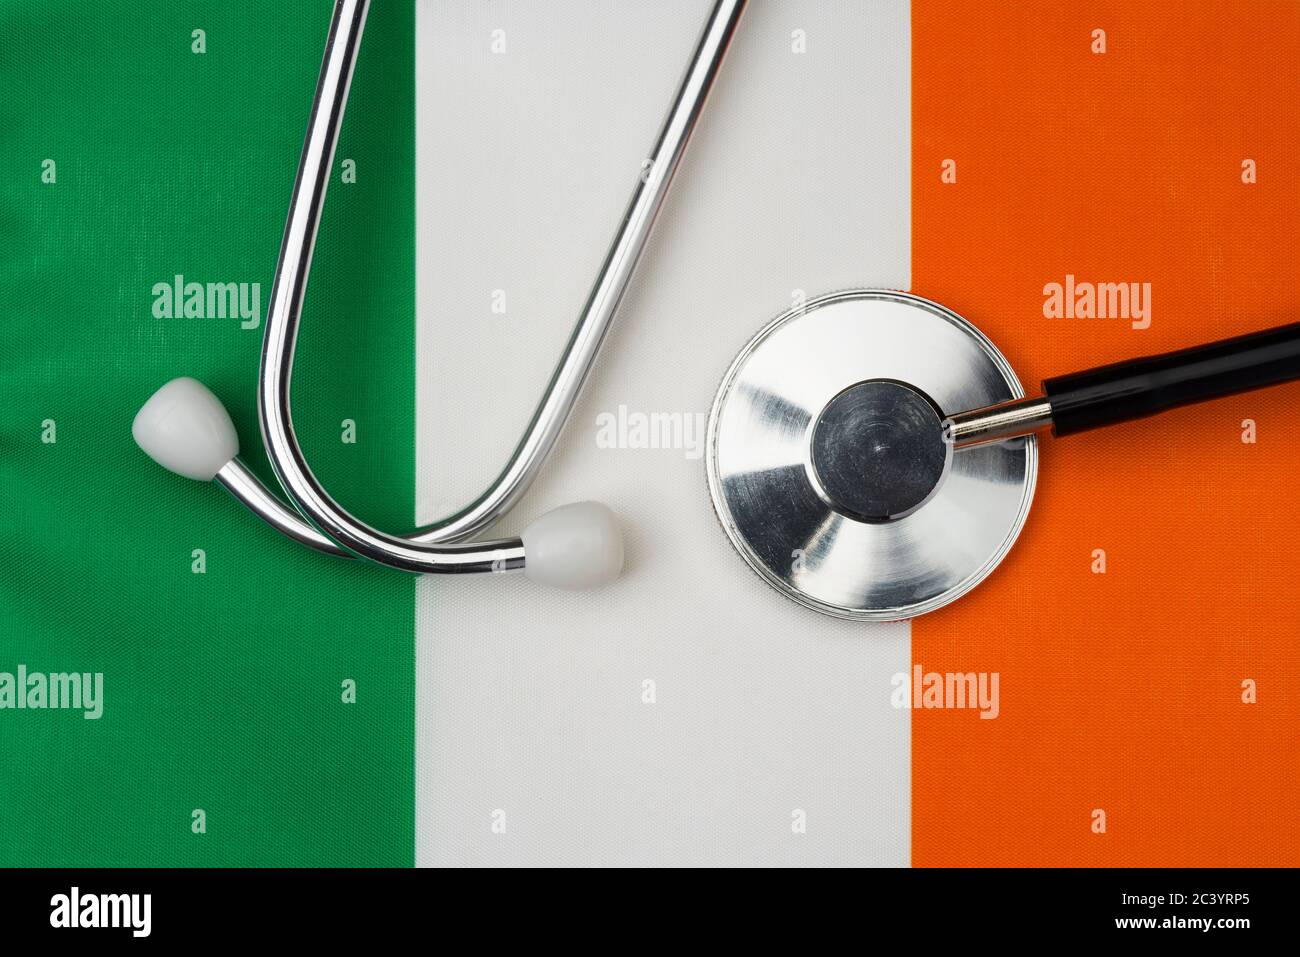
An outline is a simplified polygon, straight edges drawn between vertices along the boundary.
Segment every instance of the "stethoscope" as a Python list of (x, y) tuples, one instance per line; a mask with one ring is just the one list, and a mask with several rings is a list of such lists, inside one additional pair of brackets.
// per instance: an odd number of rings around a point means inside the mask
[[(1036, 431), (1051, 427), (1057, 436), (1149, 415), (1173, 407), (1300, 377), (1300, 324), (1048, 380), (1041, 397), (1027, 398), (1008, 362), (976, 327), (941, 305), (898, 291), (854, 290), (818, 298), (775, 319), (744, 347), (724, 377), (710, 414), (706, 460), (709, 490), (719, 519), (737, 551), (764, 580), (803, 605), (839, 617), (869, 620), (905, 619), (948, 604), (987, 577), (1015, 542), (1031, 505), (1037, 472)], [(292, 508), (280, 499), (239, 459), (237, 431), (219, 400), (194, 378), (172, 379), (147, 401), (132, 424), (135, 441), (156, 461), (182, 476), (218, 483), (268, 524), (311, 549), (418, 573), (476, 573), (520, 570), (536, 581), (567, 588), (595, 587), (618, 577), (624, 556), (613, 513), (596, 502), (577, 502), (543, 514), (515, 538), (463, 543), (498, 520), (524, 494), (559, 436), (617, 310), (744, 9), (746, 0), (716, 1), (650, 156), (639, 170), (632, 198), (566, 349), (523, 437), (496, 482), (463, 511), (404, 537), (386, 533), (357, 520), (325, 491), (304, 458), (291, 419), (290, 382), (301, 307), (327, 185), (369, 0), (336, 0), (268, 308), (259, 376), (259, 416), (267, 454)]]

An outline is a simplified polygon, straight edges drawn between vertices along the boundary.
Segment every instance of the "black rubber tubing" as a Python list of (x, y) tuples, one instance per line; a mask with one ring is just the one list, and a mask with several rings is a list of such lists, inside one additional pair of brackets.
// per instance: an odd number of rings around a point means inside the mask
[(1044, 380), (1042, 389), (1051, 406), (1054, 433), (1057, 437), (1149, 416), (1172, 408), (1223, 397), (1300, 378), (1300, 322), (1163, 354), (1133, 359)]

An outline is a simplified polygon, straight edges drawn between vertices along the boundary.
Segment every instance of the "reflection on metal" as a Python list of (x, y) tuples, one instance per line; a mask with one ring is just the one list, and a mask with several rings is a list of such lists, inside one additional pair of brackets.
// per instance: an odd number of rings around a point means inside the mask
[(833, 616), (863, 620), (898, 620), (934, 610), (969, 591), (996, 567), (1020, 533), (1032, 499), (1038, 467), (1035, 438), (948, 452), (940, 467), (924, 448), (903, 453), (903, 463), (849, 462), (868, 478), (876, 467), (906, 471), (918, 455), (926, 460), (909, 496), (927, 495), (899, 517), (863, 516), (862, 508), (895, 510), (894, 494), (827, 493), (824, 456), (815, 450), (819, 423), (836, 426), (837, 398), (859, 383), (899, 382), (937, 407), (928, 437), (919, 426), (914, 440), (928, 446), (942, 439), (942, 415), (1023, 398), (1023, 390), (1006, 360), (980, 332), (955, 313), (920, 297), (891, 291), (861, 290), (828, 295), (775, 319), (743, 349), (723, 378), (710, 415), (706, 458), (709, 486), (716, 512), (733, 545), (763, 579), (799, 603)]

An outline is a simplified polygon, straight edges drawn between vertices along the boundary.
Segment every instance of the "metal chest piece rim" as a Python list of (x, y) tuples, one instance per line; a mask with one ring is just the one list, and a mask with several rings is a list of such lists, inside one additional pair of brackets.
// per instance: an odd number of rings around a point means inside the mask
[[(977, 328), (949, 309), (916, 295), (886, 290), (862, 289), (829, 294), (781, 315), (760, 330), (738, 354), (720, 384), (709, 418), (705, 460), (714, 511), (737, 552), (764, 581), (799, 604), (835, 617), (868, 621), (904, 620), (940, 608), (974, 588), (996, 568), (1019, 536), (1032, 501), (1037, 473), (1037, 444), (1033, 437), (953, 452), (934, 447), (933, 430), (946, 414), (1023, 397), (1024, 391), (1007, 360)], [(871, 455), (854, 453), (894, 442), (899, 447), (880, 469)]]

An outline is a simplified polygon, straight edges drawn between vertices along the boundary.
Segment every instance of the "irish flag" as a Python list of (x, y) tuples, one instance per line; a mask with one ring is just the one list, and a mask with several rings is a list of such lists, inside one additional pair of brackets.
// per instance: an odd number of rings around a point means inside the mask
[[(861, 285), (909, 290), (955, 309), (995, 341), (1031, 392), (1046, 376), (1294, 321), (1300, 298), (1295, 236), (1300, 180), (1300, 7), (1271, 2), (1003, 3), (759, 0), (749, 5), (606, 346), (545, 472), (497, 531), (509, 535), (549, 508), (581, 498), (607, 502), (621, 518), (629, 559), (622, 579), (596, 592), (551, 591), (516, 574), (422, 579), (310, 552), (267, 529), (220, 491), (159, 470), (130, 439), (134, 412), (163, 382), (183, 374), (203, 380), (231, 410), (248, 464), (271, 483), (257, 425), (256, 374), (272, 276), (332, 5), (328, 1), (46, 4), (0, 1), (0, 318), (0, 865), (1295, 865), (1299, 862), (1300, 576), (1295, 495), (1297, 391), (1280, 387), (1042, 446), (1037, 498), (1020, 542), (991, 578), (957, 603), (909, 623), (862, 624), (821, 617), (772, 591), (736, 556), (712, 513), (703, 473), (703, 422), (726, 366), (757, 329), (804, 298)], [(472, 501), (506, 463), (565, 344), (710, 7), (709, 2), (383, 0), (369, 14), (314, 260), (296, 362), (294, 420), (313, 471), (340, 502), (371, 524), (398, 532), (448, 516)]]

